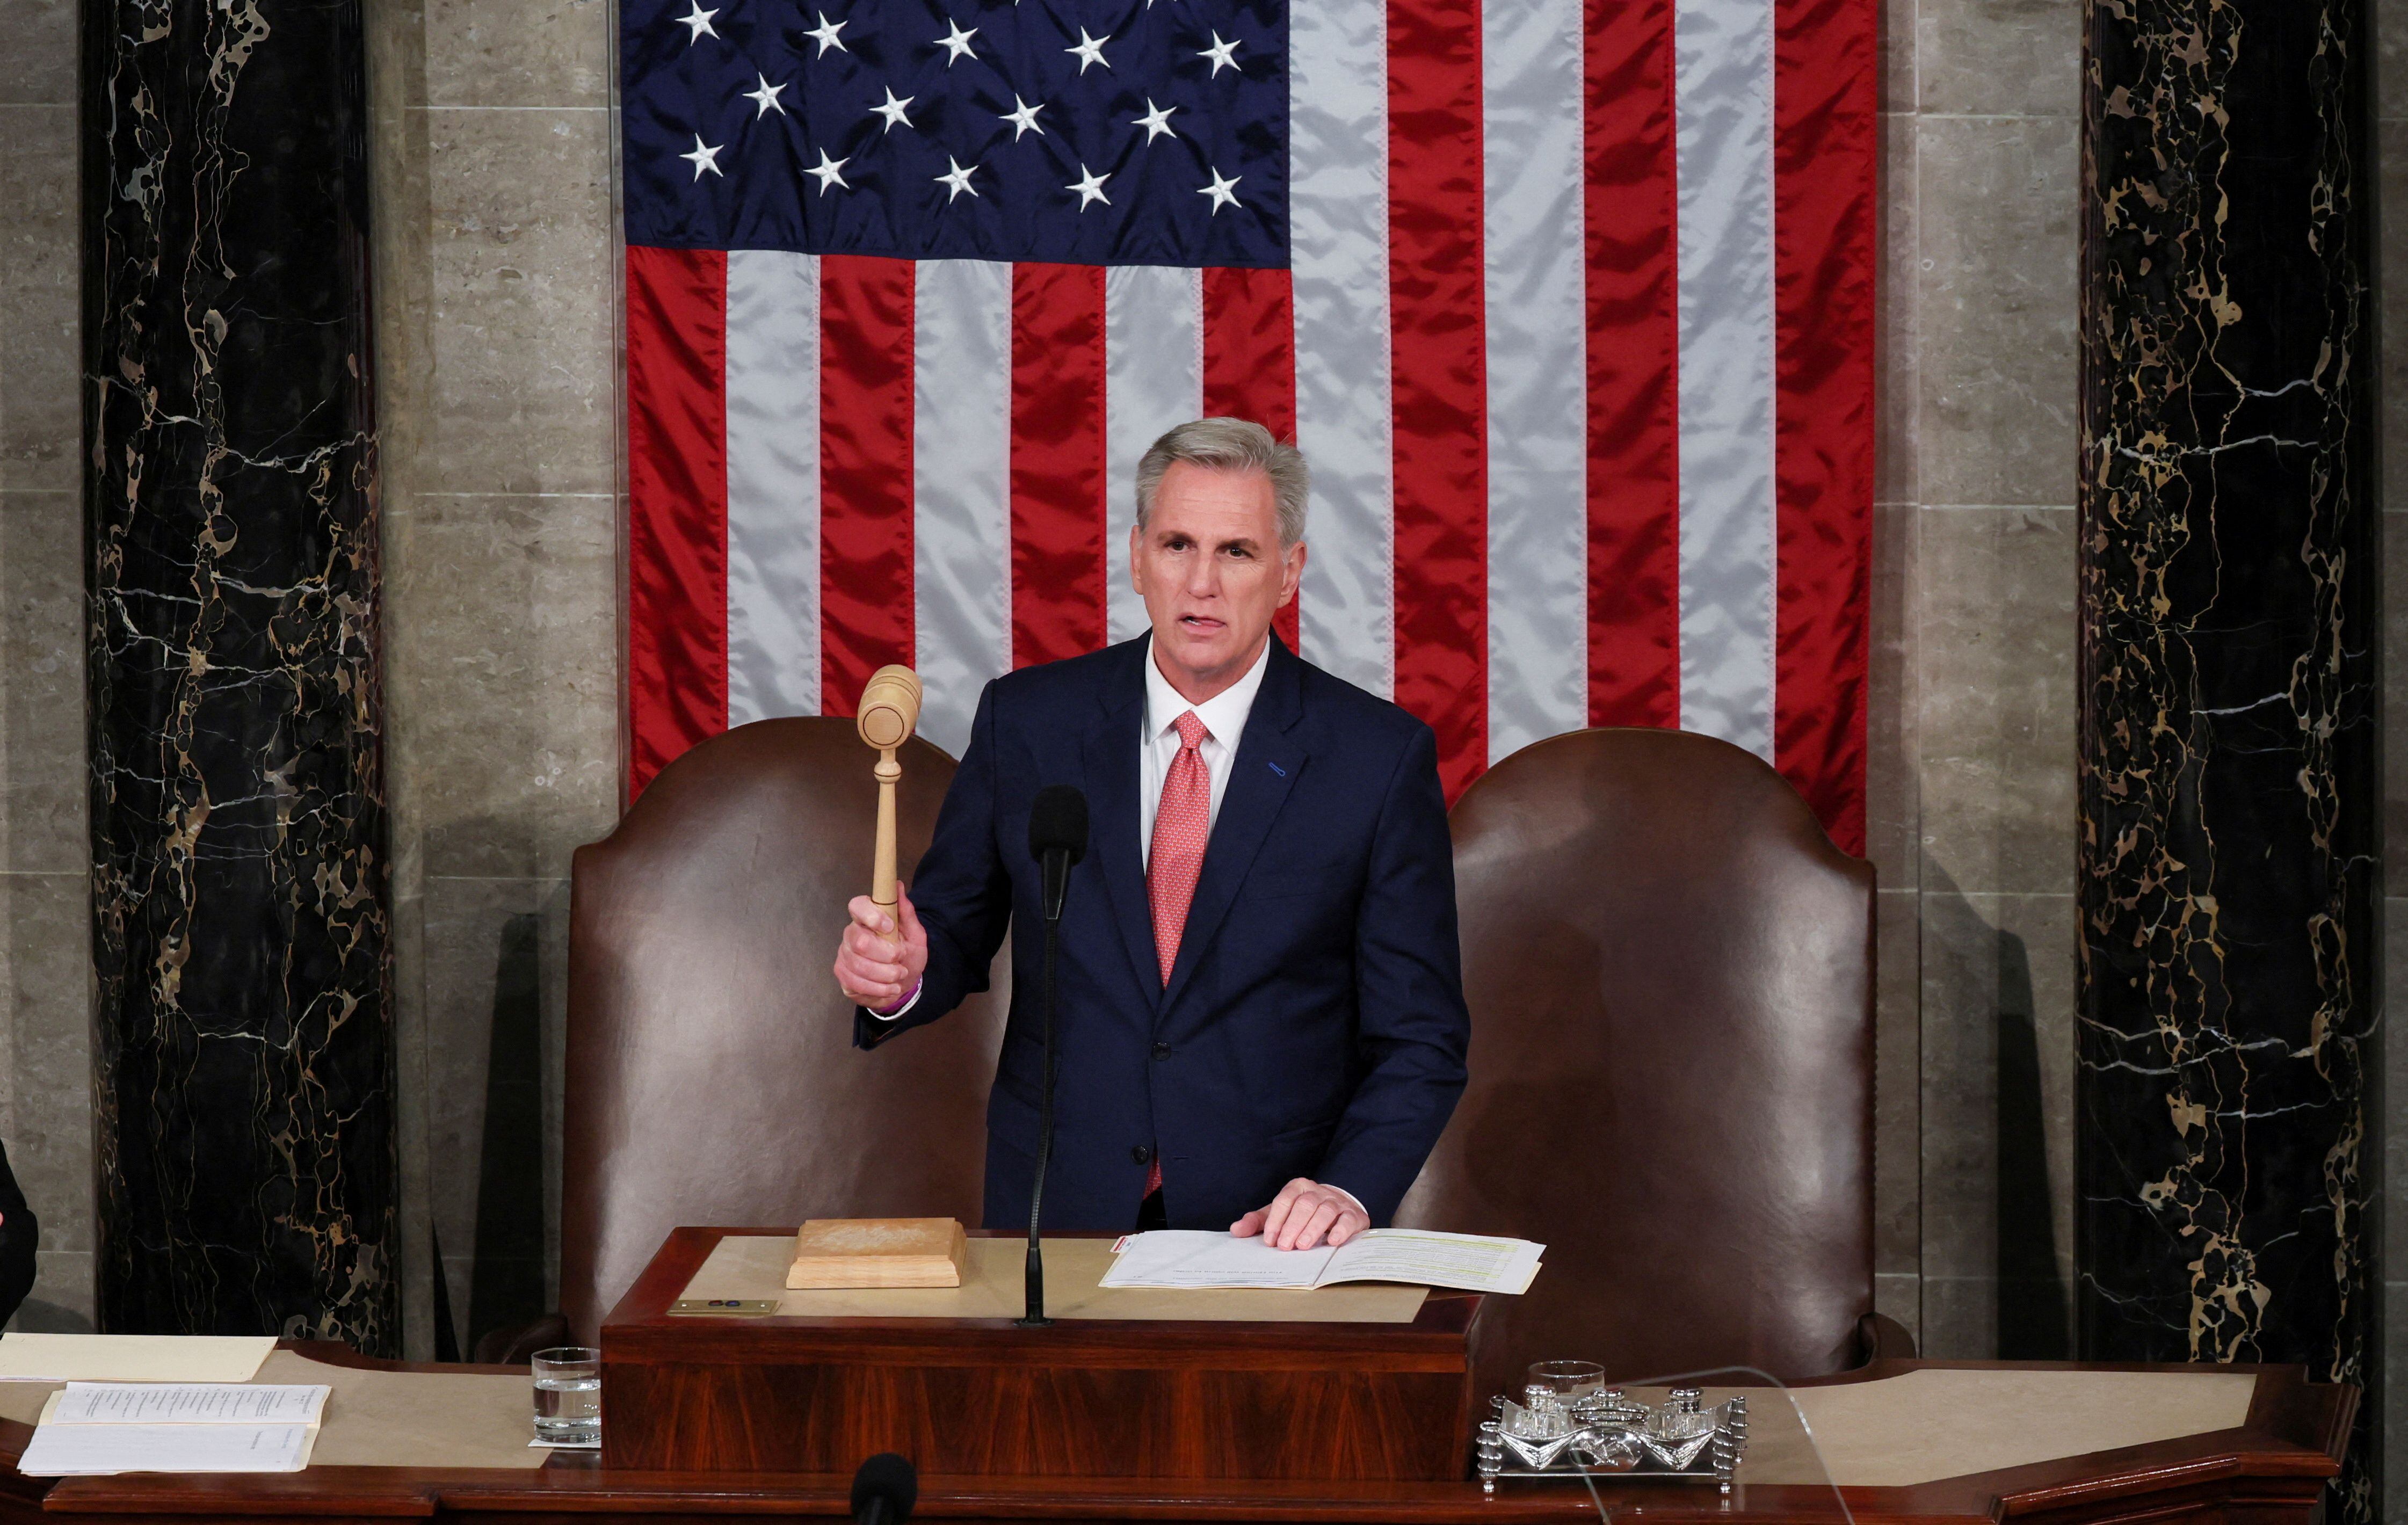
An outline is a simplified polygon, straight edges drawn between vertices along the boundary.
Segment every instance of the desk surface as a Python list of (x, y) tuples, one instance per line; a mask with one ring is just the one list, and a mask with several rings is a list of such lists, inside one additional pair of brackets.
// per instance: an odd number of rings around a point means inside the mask
[[(711, 1244), (705, 1261), (677, 1295), (691, 1299), (763, 1299), (776, 1303), (781, 1318), (1015, 1318), (1025, 1309), (1025, 1235), (980, 1233), (969, 1236), (963, 1285), (956, 1289), (788, 1290), (784, 1284), (795, 1238), (789, 1232), (726, 1231)], [(1049, 1316), (1061, 1320), (1315, 1322), (1412, 1324), (1428, 1296), (1428, 1289), (1417, 1286), (1345, 1284), (1310, 1291), (1256, 1290), (1105, 1289), (1098, 1282), (1113, 1264), (1112, 1235), (1050, 1235), (1041, 1245)]]
[[(2304, 1383), (2297, 1367), (2197, 1368), (1891, 1361), (1798, 1389), (1807, 1418), (1857, 1521), (2047, 1516), (2090, 1521), (2247, 1506), (2308, 1518), (2322, 1479), (2333, 1474), (2355, 1405), (2355, 1390)], [(151, 1475), (43, 1480), (0, 1474), (0, 1513), (22, 1519), (75, 1514), (254, 1520), (311, 1515), (482, 1518), (542, 1514), (846, 1516), (847, 1476), (609, 1472), (585, 1456), (526, 1450), (525, 1376), (513, 1369), (378, 1363), (332, 1347), (280, 1351), (263, 1378), (317, 1377), (336, 1387), (316, 1464), (301, 1475), (211, 1478)], [(1533, 1525), (1595, 1515), (1584, 1489), (1509, 1482), (1488, 1500), (1474, 1484), (1194, 1484), (1111, 1479), (1045, 1480), (924, 1478), (919, 1514), (943, 1520), (1374, 1521), (1446, 1525), (1481, 1520)], [(1795, 1446), (1761, 1421), (1739, 1498), (1664, 1484), (1605, 1484), (1610, 1505), (1653, 1518), (1741, 1515), (1813, 1522), (1838, 1518), (1829, 1490), (1806, 1485)], [(22, 1417), (48, 1388), (15, 1384), (0, 1390), (0, 1460), (14, 1461), (32, 1432)]]

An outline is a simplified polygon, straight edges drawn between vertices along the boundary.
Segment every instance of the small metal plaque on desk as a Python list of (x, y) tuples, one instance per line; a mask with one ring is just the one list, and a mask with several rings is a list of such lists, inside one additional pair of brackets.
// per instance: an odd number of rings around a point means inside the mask
[(773, 1317), (780, 1304), (774, 1299), (709, 1299), (681, 1298), (673, 1302), (667, 1311), (673, 1315), (727, 1316), (734, 1317)]
[(1676, 1387), (1659, 1408), (1633, 1402), (1618, 1388), (1582, 1393), (1568, 1404), (1559, 1395), (1534, 1384), (1518, 1404), (1499, 1394), (1492, 1400), (1492, 1418), (1480, 1425), (1474, 1449), (1484, 1491), (1494, 1493), (1497, 1477), (1572, 1478), (1586, 1475), (1624, 1479), (1655, 1479), (1716, 1483), (1727, 1494), (1747, 1440), (1746, 1397), (1739, 1394), (1710, 1409), (1701, 1406), (1701, 1390)]

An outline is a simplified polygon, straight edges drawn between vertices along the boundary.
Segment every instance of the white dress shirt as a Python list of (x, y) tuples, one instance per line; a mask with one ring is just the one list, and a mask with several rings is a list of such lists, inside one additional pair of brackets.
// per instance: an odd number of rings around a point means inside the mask
[(1250, 670), (1227, 689), (1201, 704), (1189, 704), (1163, 676), (1150, 650), (1146, 665), (1146, 710), (1141, 731), (1140, 789), (1141, 863), (1150, 869), (1151, 842), (1165, 782), (1182, 747), (1175, 721), (1192, 708), (1209, 732), (1197, 749), (1209, 778), (1208, 842), (1211, 826), (1216, 823), (1238, 745), (1268, 667), (1268, 639)]

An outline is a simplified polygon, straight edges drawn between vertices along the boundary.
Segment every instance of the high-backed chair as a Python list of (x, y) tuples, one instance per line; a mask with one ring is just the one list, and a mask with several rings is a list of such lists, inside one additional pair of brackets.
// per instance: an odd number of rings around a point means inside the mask
[[(574, 854), (569, 958), (562, 1244), (562, 1305), (574, 1332), (587, 1339), (676, 1225), (792, 1225), (812, 1217), (948, 1216), (980, 1221), (985, 1103), (1009, 998), (998, 960), (996, 991), (908, 1036), (909, 1053), (855, 1051), (850, 1005), (837, 991), (830, 968), (850, 897), (867, 891), (871, 867), (876, 759), (848, 719), (814, 718), (752, 722), (700, 744), (662, 771), (609, 837)], [(897, 851), (905, 880), (925, 847), (954, 762), (917, 738), (902, 749)]]
[(1403, 1224), (1526, 1237), (1547, 1244), (1545, 1266), (1526, 1296), (1496, 1300), (1484, 1317), (1481, 1391), (1517, 1387), (1532, 1360), (1594, 1360), (1625, 1380), (1742, 1362), (1787, 1377), (1830, 1373), (1864, 1356), (1858, 1324), (1872, 1309), (1873, 869), (1833, 846), (1804, 801), (1766, 763), (1740, 748), (1690, 733), (1630, 729), (1567, 734), (1513, 753), (1469, 788), (1451, 813), (1471, 1041), (1469, 1089), (1398, 1219)]

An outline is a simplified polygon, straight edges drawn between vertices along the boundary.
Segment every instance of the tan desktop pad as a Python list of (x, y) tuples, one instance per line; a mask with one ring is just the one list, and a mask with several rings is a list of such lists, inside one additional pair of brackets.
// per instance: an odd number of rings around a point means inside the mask
[[(552, 1452), (532, 1447), (532, 1379), (529, 1374), (385, 1372), (319, 1363), (291, 1351), (278, 1350), (268, 1356), (253, 1380), (262, 1384), (323, 1384), (331, 1389), (309, 1466), (341, 1465), (531, 1469), (542, 1466)], [(0, 1417), (34, 1425), (50, 1395), (63, 1390), (59, 1383), (12, 1381), (0, 1384)]]
[(2257, 1379), (2253, 1374), (2207, 1371), (2144, 1373), (2052, 1371), (1921, 1370), (1885, 1379), (1793, 1390), (1833, 1482), (1844, 1486), (1898, 1488), (2239, 1427), (2244, 1423)]
[[(1025, 1311), (1025, 1238), (971, 1238), (962, 1287), (939, 1289), (786, 1290), (784, 1282), (794, 1243), (791, 1235), (728, 1235), (721, 1239), (679, 1298), (776, 1300), (781, 1317), (1010, 1318)], [(1059, 1318), (1154, 1320), (1406, 1323), (1416, 1318), (1427, 1290), (1382, 1284), (1348, 1285), (1313, 1290), (1103, 1289), (1096, 1285), (1111, 1265), (1111, 1239), (1048, 1240), (1043, 1246), (1048, 1315)]]

